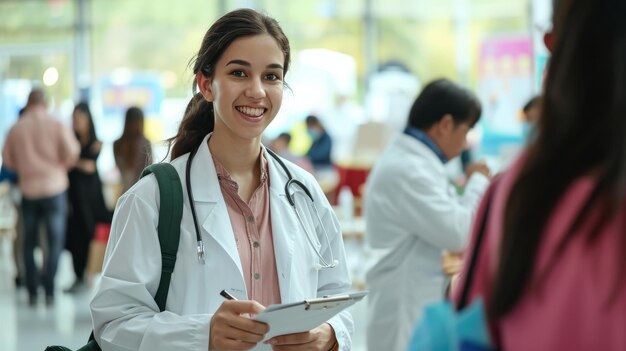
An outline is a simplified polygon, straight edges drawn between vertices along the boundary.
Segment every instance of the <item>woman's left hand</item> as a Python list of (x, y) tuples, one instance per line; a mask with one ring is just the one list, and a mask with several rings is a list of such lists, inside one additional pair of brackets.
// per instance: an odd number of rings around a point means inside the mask
[(335, 334), (333, 328), (327, 323), (325, 323), (307, 332), (277, 336), (267, 341), (266, 343), (272, 346), (273, 351), (288, 351), (303, 350), (326, 351), (331, 350), (336, 342)]

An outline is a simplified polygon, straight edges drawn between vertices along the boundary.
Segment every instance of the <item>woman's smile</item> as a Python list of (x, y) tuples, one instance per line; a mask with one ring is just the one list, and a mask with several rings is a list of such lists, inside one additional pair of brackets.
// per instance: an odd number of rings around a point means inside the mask
[(262, 118), (264, 114), (267, 109), (265, 108), (258, 108), (246, 106), (236, 106), (235, 109), (242, 115), (244, 119), (254, 122), (260, 121)]

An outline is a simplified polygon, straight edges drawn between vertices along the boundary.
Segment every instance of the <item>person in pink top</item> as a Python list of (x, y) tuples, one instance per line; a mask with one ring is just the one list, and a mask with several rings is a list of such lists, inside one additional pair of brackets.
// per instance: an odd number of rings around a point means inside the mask
[[(542, 111), (536, 136), (525, 153), (497, 183), (487, 219), (484, 239), (480, 247), (470, 298), (483, 297), (493, 339), (502, 350), (626, 350), (626, 171), (626, 12), (626, 2), (619, 0), (562, 0), (555, 2), (553, 21), (552, 54), (544, 89)], [(475, 223), (474, 240), (480, 223)], [(477, 215), (485, 212), (485, 202)], [(462, 276), (457, 288), (464, 284)]]
[(66, 192), (69, 183), (67, 173), (77, 160), (80, 150), (79, 144), (69, 128), (48, 114), (45, 96), (42, 90), (34, 89), (29, 95), (23, 116), (10, 130), (4, 146), (2, 155), (6, 166), (18, 173), (19, 187), (23, 195), (21, 205), (23, 214), (24, 230), (23, 252), (27, 287), (31, 306), (36, 305), (39, 274), (35, 264), (33, 252), (38, 243), (40, 223), (46, 225), (48, 252), (43, 279), (47, 305), (53, 304), (54, 282), (59, 257), (64, 247), (67, 211), (67, 201)]

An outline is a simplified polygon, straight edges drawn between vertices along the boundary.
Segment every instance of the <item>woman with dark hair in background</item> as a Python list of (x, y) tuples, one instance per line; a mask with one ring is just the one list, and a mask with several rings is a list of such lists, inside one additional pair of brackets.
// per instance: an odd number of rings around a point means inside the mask
[[(193, 65), (195, 94), (190, 102), (173, 142), (171, 163), (177, 171), (185, 192), (177, 260), (171, 277), (165, 310), (161, 312), (153, 299), (159, 284), (162, 264), (157, 227), (160, 196), (156, 179), (152, 174), (142, 178), (118, 200), (100, 284), (91, 304), (95, 338), (103, 349), (128, 350), (241, 350), (298, 349), (322, 351), (351, 348), (352, 317), (346, 310), (309, 331), (273, 337), (261, 344), (269, 328), (266, 324), (249, 318), (249, 314), (258, 314), (268, 305), (344, 293), (351, 287), (339, 223), (323, 192), (311, 174), (271, 153), (261, 143), (262, 133), (277, 114), (282, 103), (285, 75), (289, 69), (290, 47), (287, 38), (274, 18), (249, 9), (240, 9), (226, 14), (216, 21), (206, 33)], [(299, 186), (288, 186), (289, 174), (309, 190), (317, 210), (313, 212), (310, 199)], [(226, 300), (219, 294), (223, 289), (240, 300)], [(288, 196), (297, 203), (297, 214), (288, 200)]]
[(121, 137), (113, 143), (113, 151), (116, 164), (120, 172), (122, 187), (121, 193), (126, 192), (139, 178), (144, 167), (152, 163), (152, 151), (150, 141), (144, 136), (144, 113), (139, 107), (130, 107), (126, 112), (124, 129)]
[(101, 182), (96, 165), (96, 161), (100, 153), (102, 143), (97, 138), (91, 112), (87, 103), (81, 102), (75, 106), (72, 116), (73, 129), (81, 147), (79, 159), (69, 173), (69, 188), (68, 192), (70, 205), (66, 239), (66, 247), (72, 255), (73, 266), (76, 277), (72, 286), (65, 290), (65, 292), (72, 293), (78, 292), (85, 287), (85, 273), (90, 243), (94, 234), (96, 223), (102, 222), (110, 223), (112, 215), (106, 206), (103, 195)]
[[(553, 45), (545, 85), (537, 133), (526, 151), (506, 175), (497, 183), (479, 253), (470, 297), (484, 299), (494, 341), (504, 350), (626, 350), (626, 216), (626, 3), (622, 0), (595, 0), (591, 1), (561, 0), (555, 3), (553, 21), (553, 39), (545, 42)], [(485, 212), (485, 203), (479, 212)]]

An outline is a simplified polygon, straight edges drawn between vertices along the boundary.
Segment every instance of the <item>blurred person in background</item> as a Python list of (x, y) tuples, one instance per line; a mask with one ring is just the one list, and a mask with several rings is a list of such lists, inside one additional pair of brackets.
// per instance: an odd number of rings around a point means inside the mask
[[(591, 1), (559, 0), (554, 3), (552, 40), (545, 42), (551, 44), (552, 53), (544, 86), (543, 100), (535, 138), (509, 171), (497, 182), (471, 285), (470, 299), (484, 299), (492, 338), (500, 349), (509, 351), (524, 350), (626, 350), (626, 279), (626, 70), (626, 3), (622, 0), (597, 0)], [(475, 228), (470, 249), (478, 232)], [(483, 203), (479, 212), (486, 211)]]
[(308, 134), (312, 140), (312, 144), (306, 154), (313, 165), (315, 169), (322, 168), (327, 168), (332, 166), (331, 156), (332, 148), (332, 139), (317, 116), (312, 115), (308, 115), (305, 120)]
[(372, 248), (389, 250), (367, 273), (366, 280), (369, 291), (368, 303), (367, 344), (370, 350), (405, 351), (416, 321), (420, 318), (424, 304), (442, 299), (447, 281), (442, 268), (442, 255), (448, 251), (459, 252), (464, 249), (470, 230), (470, 225), (481, 197), (489, 183), (490, 171), (483, 163), (472, 164), (467, 167), (468, 178), (462, 196), (457, 191), (448, 178), (444, 164), (461, 153), (465, 147), (467, 133), (478, 121), (481, 115), (481, 105), (473, 93), (446, 79), (439, 79), (427, 84), (412, 105), (405, 131), (394, 139), (374, 166), (366, 182), (364, 213), (366, 224), (366, 238)]
[(34, 259), (34, 249), (38, 245), (40, 224), (45, 223), (48, 249), (44, 266), (43, 283), (47, 306), (53, 303), (55, 290), (54, 281), (58, 265), (58, 261), (64, 245), (67, 219), (67, 191), (69, 182), (67, 172), (77, 161), (80, 150), (80, 146), (70, 129), (48, 114), (45, 96), (42, 90), (34, 89), (29, 95), (23, 115), (10, 130), (3, 149), (3, 159), (6, 166), (18, 174), (19, 187), (22, 194), (21, 206), (24, 226), (23, 253), (26, 286), (28, 291), (29, 305), (34, 306), (37, 302), (37, 289), (39, 285), (40, 274)]
[(269, 143), (269, 148), (280, 156), (292, 162), (307, 171), (311, 173), (314, 171), (312, 163), (310, 162), (308, 158), (295, 155), (290, 151), (289, 147), (291, 140), (291, 134), (284, 132), (281, 133), (274, 139)]
[(78, 292), (85, 288), (85, 273), (90, 244), (95, 232), (96, 223), (111, 223), (112, 212), (107, 209), (104, 199), (101, 181), (98, 172), (96, 162), (101, 150), (102, 143), (97, 138), (91, 112), (87, 103), (81, 102), (75, 106), (72, 116), (73, 128), (76, 138), (80, 144), (80, 156), (78, 161), (69, 173), (69, 190), (70, 210), (68, 222), (66, 241), (66, 247), (71, 254), (75, 276), (75, 282), (64, 292), (73, 293)]
[[(16, 269), (15, 276), (15, 287), (20, 287), (24, 285), (24, 279), (25, 271), (22, 254), (23, 228), (23, 221), (21, 207), (21, 194), (19, 190), (18, 178), (16, 172), (6, 167), (6, 163), (2, 163), (0, 170), (0, 183), (5, 182), (9, 183), (9, 191), (12, 202), (15, 207), (17, 214), (17, 222), (15, 228), (15, 234), (13, 248), (13, 258)], [(25, 108), (21, 108), (18, 113), (18, 118), (22, 118)], [(44, 248), (43, 253), (47, 252)], [(46, 258), (44, 257), (44, 263)]]
[(24, 269), (22, 261), (22, 256), (20, 252), (22, 246), (21, 242), (23, 237), (22, 232), (23, 229), (20, 206), (21, 200), (17, 179), (17, 174), (6, 167), (4, 162), (0, 169), (0, 198), (0, 202), (5, 199), (9, 199), (9, 203), (15, 211), (16, 218), (15, 225), (11, 227), (13, 223), (13, 212), (8, 210), (4, 212), (0, 213), (0, 222), (2, 222), (2, 227), (0, 227), (0, 233), (4, 230), (14, 230), (13, 253), (12, 251), (15, 268), (15, 286), (20, 287), (22, 283)]
[(121, 193), (126, 192), (139, 178), (144, 168), (152, 163), (152, 150), (150, 142), (144, 135), (144, 113), (139, 107), (131, 107), (126, 111), (124, 129), (121, 137), (114, 142), (113, 147), (114, 158), (121, 175), (122, 187)]

